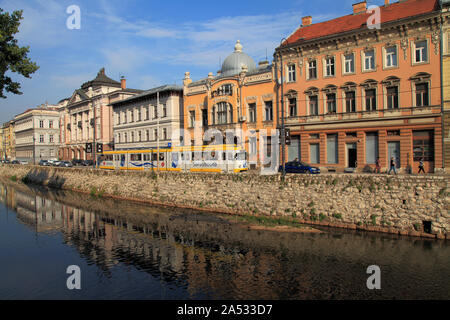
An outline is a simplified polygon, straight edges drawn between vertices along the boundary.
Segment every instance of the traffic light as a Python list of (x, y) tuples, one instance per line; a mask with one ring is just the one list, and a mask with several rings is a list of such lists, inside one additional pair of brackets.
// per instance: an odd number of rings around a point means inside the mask
[(102, 143), (98, 143), (96, 146), (96, 152), (99, 153), (103, 153), (103, 145)]
[(286, 145), (290, 145), (291, 143), (291, 134), (290, 129), (285, 129), (285, 141)]
[(86, 153), (90, 154), (91, 152), (92, 154), (92, 143), (86, 143), (86, 149), (85, 147)]

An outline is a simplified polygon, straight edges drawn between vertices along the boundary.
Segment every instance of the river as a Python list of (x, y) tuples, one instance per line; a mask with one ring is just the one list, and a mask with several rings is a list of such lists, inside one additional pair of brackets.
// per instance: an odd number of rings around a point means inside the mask
[[(137, 203), (100, 198), (64, 191), (55, 191), (3, 181), (0, 186), (0, 299), (208, 299), (275, 299), (450, 299), (450, 241), (409, 238), (389, 235), (327, 229), (320, 233), (284, 232), (251, 229), (246, 225), (224, 216), (177, 209), (154, 207)], [(67, 266), (78, 265), (81, 271), (81, 290), (69, 290), (66, 284), (68, 277)], [(367, 289), (367, 267), (375, 264), (380, 268), (381, 290)]]

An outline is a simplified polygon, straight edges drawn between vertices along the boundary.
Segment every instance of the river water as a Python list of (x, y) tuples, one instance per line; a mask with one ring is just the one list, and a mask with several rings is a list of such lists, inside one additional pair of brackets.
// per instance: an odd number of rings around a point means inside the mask
[[(158, 208), (130, 202), (96, 198), (71, 192), (52, 191), (3, 181), (0, 185), (0, 299), (282, 299), (450, 299), (450, 242), (445, 241), (404, 238), (395, 236), (323, 229), (323, 233), (280, 232), (250, 229), (246, 226), (222, 216), (177, 209)], [(367, 266), (378, 265), (381, 271), (381, 290), (367, 289)], [(67, 266), (78, 265), (81, 271), (81, 290), (69, 290), (66, 284), (68, 277)]]

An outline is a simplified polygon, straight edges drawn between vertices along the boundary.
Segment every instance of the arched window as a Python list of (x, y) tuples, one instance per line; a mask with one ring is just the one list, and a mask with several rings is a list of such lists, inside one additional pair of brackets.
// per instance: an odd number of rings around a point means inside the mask
[(216, 113), (217, 124), (227, 124), (232, 122), (233, 120), (233, 115), (232, 106), (228, 103), (224, 102), (220, 102), (215, 106), (213, 108), (213, 113)]

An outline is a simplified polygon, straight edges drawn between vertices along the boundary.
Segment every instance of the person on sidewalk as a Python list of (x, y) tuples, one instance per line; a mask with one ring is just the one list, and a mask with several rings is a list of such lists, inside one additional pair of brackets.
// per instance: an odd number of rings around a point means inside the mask
[(419, 169), (418, 173), (419, 175), (422, 171), (425, 175), (424, 165), (424, 162), (422, 157), (419, 164)]
[(381, 173), (381, 169), (379, 156), (376, 161), (375, 173)]
[(388, 173), (389, 175), (393, 169), (395, 175), (397, 175), (396, 169), (396, 165), (394, 157), (392, 157), (390, 163), (390, 169)]

